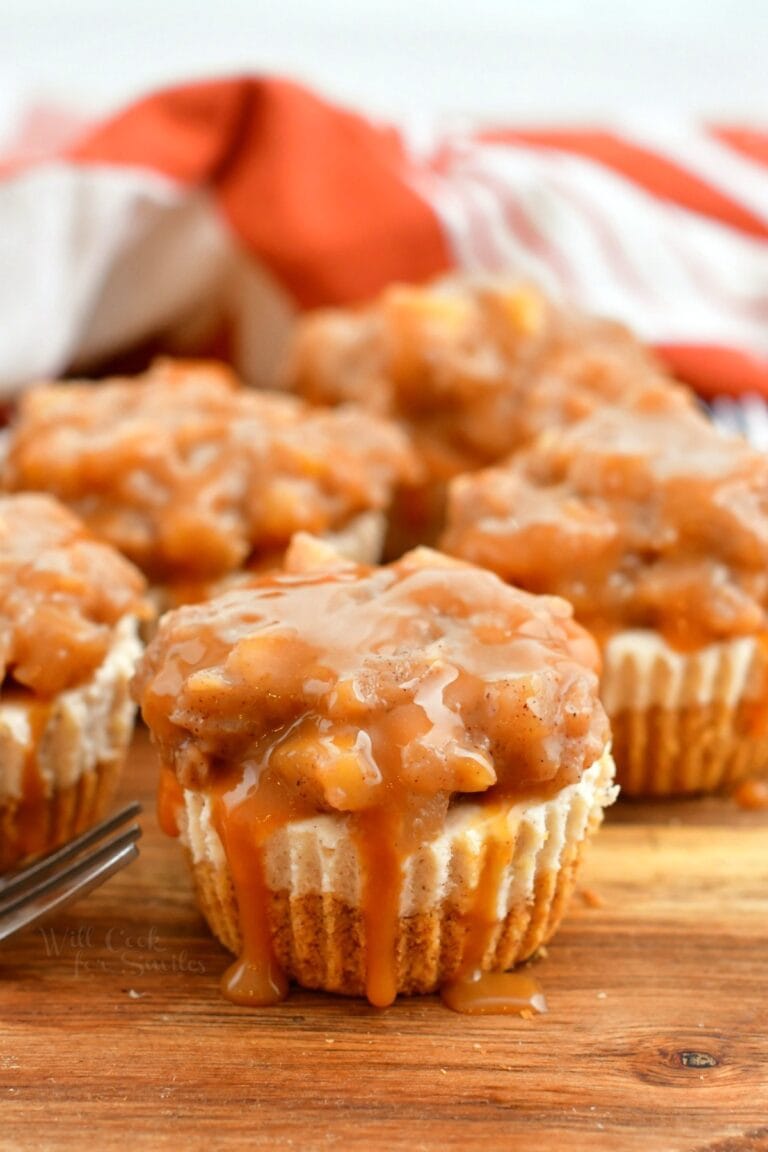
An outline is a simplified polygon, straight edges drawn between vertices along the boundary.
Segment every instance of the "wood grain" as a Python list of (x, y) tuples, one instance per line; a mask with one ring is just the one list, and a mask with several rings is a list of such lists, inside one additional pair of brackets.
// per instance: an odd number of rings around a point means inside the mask
[(668, 806), (620, 805), (594, 845), (572, 910), (536, 972), (548, 995), (550, 1014), (533, 1020), (455, 1016), (433, 998), (406, 1000), (383, 1012), (356, 1001), (298, 992), (274, 1010), (243, 1010), (222, 1001), (216, 984), (228, 960), (195, 911), (181, 852), (157, 830), (153, 807), (154, 767), (144, 736), (138, 736), (123, 794), (146, 802), (141, 858), (135, 865), (45, 927), (11, 943), (0, 953), (0, 1148), (4, 1149), (187, 1149), (218, 1148), (395, 1149), (653, 1150), (661, 1152), (766, 1152), (768, 1144), (768, 813), (742, 813), (726, 800)]

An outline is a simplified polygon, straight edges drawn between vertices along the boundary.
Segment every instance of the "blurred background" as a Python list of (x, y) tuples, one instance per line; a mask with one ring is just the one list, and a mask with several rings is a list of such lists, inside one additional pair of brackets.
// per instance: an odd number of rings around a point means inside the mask
[(222, 0), (212, 5), (185, 0), (0, 0), (0, 142), (12, 132), (22, 110), (34, 105), (66, 105), (74, 114), (104, 113), (147, 89), (175, 81), (241, 70), (267, 70), (285, 73), (317, 87), (321, 92), (385, 118), (441, 119), (464, 115), (532, 121), (604, 119), (617, 112), (653, 117), (666, 111), (763, 120), (768, 112), (768, 3), (764, 0), (540, 0), (534, 3), (509, 0)]
[[(691, 347), (713, 377), (712, 347), (726, 350), (731, 381), (767, 391), (768, 183), (764, 134), (746, 132), (748, 155), (717, 141), (706, 122), (765, 129), (768, 118), (768, 0), (303, 0), (0, 0), (0, 163), (20, 164), (19, 177), (0, 183), (0, 393), (27, 379), (71, 369), (156, 338), (170, 340), (224, 317), (238, 333), (234, 358), (249, 379), (262, 378), (257, 361), (286, 334), (297, 306), (364, 299), (392, 278), (420, 279), (445, 269), (446, 253), (462, 268), (521, 275), (592, 310), (621, 318), (652, 344), (674, 350), (676, 368), (689, 379)], [(262, 120), (235, 140), (238, 162), (172, 189), (133, 162), (24, 168), (24, 162), (54, 155), (89, 122), (167, 85), (246, 73), (282, 75), (302, 82), (318, 95), (403, 128), (414, 170), (391, 177), (427, 203), (425, 221), (417, 232), (407, 211), (376, 219), (389, 238), (372, 261), (371, 211), (384, 211), (370, 189), (362, 196), (347, 171), (377, 172), (364, 145), (349, 135), (287, 136), (285, 118), (274, 154)], [(476, 124), (606, 127), (609, 141), (628, 140), (629, 174), (619, 165), (530, 145), (462, 150)], [(400, 204), (381, 173), (376, 186), (388, 204)], [(292, 171), (307, 154), (300, 190)], [(437, 219), (440, 229), (433, 252), (429, 220)], [(718, 388), (727, 377), (722, 362), (716, 372)]]

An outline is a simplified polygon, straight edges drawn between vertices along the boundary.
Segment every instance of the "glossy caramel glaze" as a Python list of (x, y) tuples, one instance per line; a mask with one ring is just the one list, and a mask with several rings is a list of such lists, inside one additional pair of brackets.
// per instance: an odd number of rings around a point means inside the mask
[(708, 643), (765, 632), (768, 617), (768, 459), (739, 438), (722, 435), (696, 410), (672, 410), (649, 397), (633, 413), (608, 409), (571, 428), (543, 437), (505, 466), (456, 479), (451, 485), (447, 525), (441, 544), (448, 552), (488, 567), (510, 582), (535, 592), (562, 595), (573, 604), (577, 619), (599, 637), (627, 628), (656, 628), (676, 649), (692, 649)]
[(393, 286), (366, 310), (323, 310), (301, 320), (285, 373), (286, 385), (314, 403), (331, 404), (354, 401), (406, 423), (432, 480), (439, 480), (501, 460), (547, 428), (569, 426), (605, 404), (631, 406), (648, 393), (662, 396), (670, 408), (691, 406), (691, 395), (664, 376), (648, 351), (620, 324), (583, 315), (554, 304), (532, 286), (503, 281), (457, 278), (426, 287)]
[(48, 490), (77, 512), (97, 534), (113, 544), (158, 582), (214, 580), (263, 555), (280, 554), (297, 529), (320, 533), (339, 528), (363, 511), (387, 508), (394, 485), (419, 473), (404, 434), (389, 423), (360, 411), (319, 412), (290, 397), (246, 390), (220, 365), (190, 362), (158, 361), (143, 377), (92, 383), (55, 384), (36, 388), (24, 396), (12, 431), (2, 480), (6, 488)]
[(472, 1015), (510, 1015), (531, 1016), (547, 1012), (546, 1000), (539, 984), (528, 972), (497, 973), (477, 971), (467, 978), (446, 984), (441, 991), (443, 1002), (454, 1011)]
[[(393, 959), (404, 857), (442, 831), (449, 805), (466, 795), (502, 806), (526, 796), (547, 795), (574, 781), (604, 753), (608, 725), (597, 695), (598, 659), (594, 643), (574, 621), (565, 602), (512, 590), (491, 574), (422, 548), (385, 568), (366, 568), (333, 558), (320, 543), (300, 537), (288, 554), (286, 573), (260, 579), (207, 603), (180, 609), (165, 616), (136, 676), (135, 692), (162, 759), (183, 786), (209, 795), (214, 819), (232, 874), (240, 911), (245, 950), (225, 982), (230, 997), (250, 1003), (272, 1001), (282, 989), (270, 945), (263, 853), (268, 839), (287, 823), (327, 812), (345, 813), (363, 864), (361, 900), (366, 934), (366, 990), (372, 1004), (388, 1005), (396, 994)], [(489, 850), (474, 909), (467, 914), (466, 966), (475, 968), (484, 951), (509, 835), (502, 829), (498, 849)]]
[(143, 597), (145, 586), (143, 577), (127, 560), (105, 544), (94, 539), (77, 518), (50, 497), (34, 494), (0, 497), (0, 665), (6, 690), (26, 689), (45, 698), (84, 682), (103, 661), (114, 636), (114, 627), (127, 613), (147, 617), (151, 612)]

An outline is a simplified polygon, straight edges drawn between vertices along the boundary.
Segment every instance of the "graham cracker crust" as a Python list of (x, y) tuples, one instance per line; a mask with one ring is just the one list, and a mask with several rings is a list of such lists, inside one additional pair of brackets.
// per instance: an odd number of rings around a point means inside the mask
[(54, 787), (49, 795), (30, 801), (5, 798), (0, 805), (0, 872), (14, 868), (30, 858), (44, 854), (73, 838), (105, 816), (115, 793), (122, 766), (120, 761), (98, 764), (95, 769), (83, 773), (75, 783), (62, 787)]
[(672, 709), (656, 706), (643, 710), (625, 709), (611, 716), (613, 736), (613, 753), (617, 769), (616, 780), (625, 796), (669, 796), (729, 790), (744, 778), (768, 775), (768, 733), (764, 732), (757, 706), (753, 701), (743, 701), (734, 708), (717, 701), (704, 705), (695, 705)]
[[(300, 986), (347, 995), (365, 996), (365, 926), (361, 911), (329, 893), (292, 896), (286, 891), (271, 892), (269, 914), (275, 955), (284, 972)], [(484, 970), (504, 971), (530, 958), (555, 933), (573, 889), (585, 841), (566, 847), (559, 869), (541, 872), (536, 879), (532, 901), (512, 907), (503, 921), (498, 921), (482, 965)], [(462, 907), (447, 905), (399, 919), (396, 944), (397, 988), (399, 995), (432, 993), (459, 972), (467, 929)], [(229, 875), (205, 859), (192, 865), (199, 906), (216, 937), (235, 955), (242, 949), (237, 904)]]

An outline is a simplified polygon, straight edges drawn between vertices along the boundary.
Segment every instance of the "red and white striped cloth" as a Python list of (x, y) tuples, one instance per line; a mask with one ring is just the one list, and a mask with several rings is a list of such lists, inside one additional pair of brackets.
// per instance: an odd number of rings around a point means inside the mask
[(141, 344), (187, 351), (225, 347), (246, 376), (258, 383), (268, 379), (299, 309), (364, 300), (392, 280), (422, 280), (456, 268), (504, 272), (532, 279), (581, 307), (625, 320), (705, 395), (752, 391), (768, 396), (768, 133), (728, 126), (621, 124), (596, 130), (461, 129), (417, 139), (330, 105), (297, 85), (279, 79), (241, 78), (188, 85), (153, 95), (98, 126), (79, 131), (71, 143), (33, 156), (16, 154), (0, 165), (0, 394), (8, 397), (35, 379), (103, 361)]

